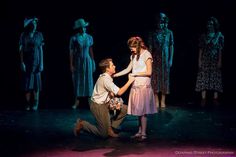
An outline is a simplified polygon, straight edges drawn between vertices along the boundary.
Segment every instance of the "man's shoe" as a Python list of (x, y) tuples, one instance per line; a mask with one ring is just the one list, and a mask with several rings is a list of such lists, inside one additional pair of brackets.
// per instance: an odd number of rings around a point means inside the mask
[(77, 136), (78, 136), (80, 132), (83, 127), (83, 120), (78, 119), (75, 125), (74, 130), (74, 135)]
[(108, 131), (108, 135), (111, 137), (115, 137), (113, 138), (119, 137), (119, 135), (115, 133), (114, 132), (112, 128), (110, 127), (109, 127)]

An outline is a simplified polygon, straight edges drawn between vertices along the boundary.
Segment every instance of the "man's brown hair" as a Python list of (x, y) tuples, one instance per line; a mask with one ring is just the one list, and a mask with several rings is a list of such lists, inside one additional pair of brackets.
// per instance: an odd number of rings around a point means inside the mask
[(106, 68), (109, 68), (110, 64), (110, 62), (113, 60), (111, 58), (107, 58), (102, 60), (99, 62), (99, 67), (103, 73), (106, 72)]

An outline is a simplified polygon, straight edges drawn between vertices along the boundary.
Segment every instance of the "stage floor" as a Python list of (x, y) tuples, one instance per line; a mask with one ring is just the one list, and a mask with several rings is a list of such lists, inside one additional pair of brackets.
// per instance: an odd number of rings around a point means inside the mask
[(116, 156), (125, 157), (173, 157), (177, 156), (182, 157), (192, 156), (205, 157), (210, 157), (214, 156), (223, 157), (231, 157), (236, 156), (236, 119), (235, 108), (231, 107), (203, 108), (193, 107), (189, 107), (185, 105), (170, 106), (163, 110), (159, 110), (157, 114), (148, 116), (148, 138), (145, 142), (140, 142), (130, 139), (130, 136), (134, 134), (137, 130), (137, 118), (132, 116), (127, 116), (120, 128), (120, 137), (116, 138), (102, 139), (89, 134), (83, 131), (78, 138), (73, 135), (73, 128), (77, 118), (79, 117), (93, 123), (95, 121), (88, 108), (81, 108), (76, 110), (68, 109), (40, 109), (36, 112), (20, 110), (0, 110), (0, 156), (5, 157), (82, 157), (103, 156), (112, 157)]

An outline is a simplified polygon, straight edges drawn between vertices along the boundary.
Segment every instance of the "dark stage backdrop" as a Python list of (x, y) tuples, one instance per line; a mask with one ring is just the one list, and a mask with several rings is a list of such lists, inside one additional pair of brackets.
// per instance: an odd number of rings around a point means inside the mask
[[(1, 1), (1, 20), (0, 24), (1, 38), (1, 64), (0, 88), (1, 92), (0, 97), (0, 108), (21, 108), (23, 101), (23, 94), (20, 87), (20, 68), (18, 49), (18, 44), (19, 36), (23, 28), (23, 21), (26, 16), (37, 16), (39, 19), (39, 30), (42, 31), (45, 39), (44, 55), (45, 63), (45, 69), (42, 75), (43, 85), (43, 90), (41, 96), (41, 107), (45, 108), (70, 107), (73, 102), (73, 93), (71, 77), (69, 69), (69, 54), (68, 49), (69, 39), (73, 32), (72, 27), (75, 20), (81, 17), (90, 22), (87, 32), (94, 36), (94, 49), (96, 64), (104, 57), (112, 57), (119, 71), (128, 65), (130, 53), (126, 44), (127, 39), (133, 35), (140, 36), (146, 41), (148, 32), (153, 28), (155, 20), (155, 16), (161, 11), (166, 13), (170, 19), (169, 28), (174, 32), (175, 46), (175, 51), (173, 65), (171, 72), (171, 93), (167, 98), (170, 103), (176, 105), (183, 103), (193, 103), (199, 98), (199, 94), (194, 92), (197, 69), (197, 58), (198, 54), (197, 45), (199, 35), (204, 30), (206, 21), (209, 16), (215, 16), (219, 21), (221, 25), (221, 30), (225, 37), (225, 48), (223, 54), (223, 62), (224, 92), (221, 98), (230, 105), (234, 103), (236, 83), (234, 74), (235, 70), (235, 26), (234, 22), (235, 18), (233, 0), (196, 0), (170, 1), (166, 0), (128, 1), (116, 0), (104, 1), (95, 1), (87, 0), (86, 2), (78, 0), (69, 0), (61, 2), (57, 1), (51, 2), (47, 0), (19, 1), (7, 0), (9, 1)], [(125, 76), (114, 81), (119, 85), (123, 85), (128, 78)], [(100, 72), (98, 68), (94, 75), (95, 82)], [(127, 100), (128, 92), (124, 95), (124, 99)]]

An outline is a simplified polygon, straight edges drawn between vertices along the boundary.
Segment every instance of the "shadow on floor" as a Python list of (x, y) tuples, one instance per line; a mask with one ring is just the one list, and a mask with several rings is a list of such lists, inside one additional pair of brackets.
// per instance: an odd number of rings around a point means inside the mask
[(83, 156), (156, 156), (198, 155), (215, 156), (215, 155), (226, 156), (236, 156), (236, 115), (233, 108), (225, 108), (221, 107), (213, 108), (199, 108), (193, 106), (189, 107), (185, 105), (168, 106), (165, 110), (161, 110), (156, 114), (148, 116), (148, 138), (145, 142), (140, 142), (130, 139), (130, 136), (137, 132), (137, 118), (133, 116), (127, 116), (120, 128), (120, 138), (110, 138), (106, 140), (96, 137), (85, 132), (81, 133), (79, 137), (75, 137), (72, 130), (75, 122), (78, 117), (85, 119), (91, 122), (95, 122), (93, 117), (87, 108), (81, 108), (77, 110), (67, 109), (42, 109), (36, 112), (30, 112), (19, 110), (4, 110), (0, 111), (0, 148), (2, 156), (7, 156), (12, 157), (16, 156), (33, 157), (41, 156), (45, 157), (54, 156), (60, 157)]

